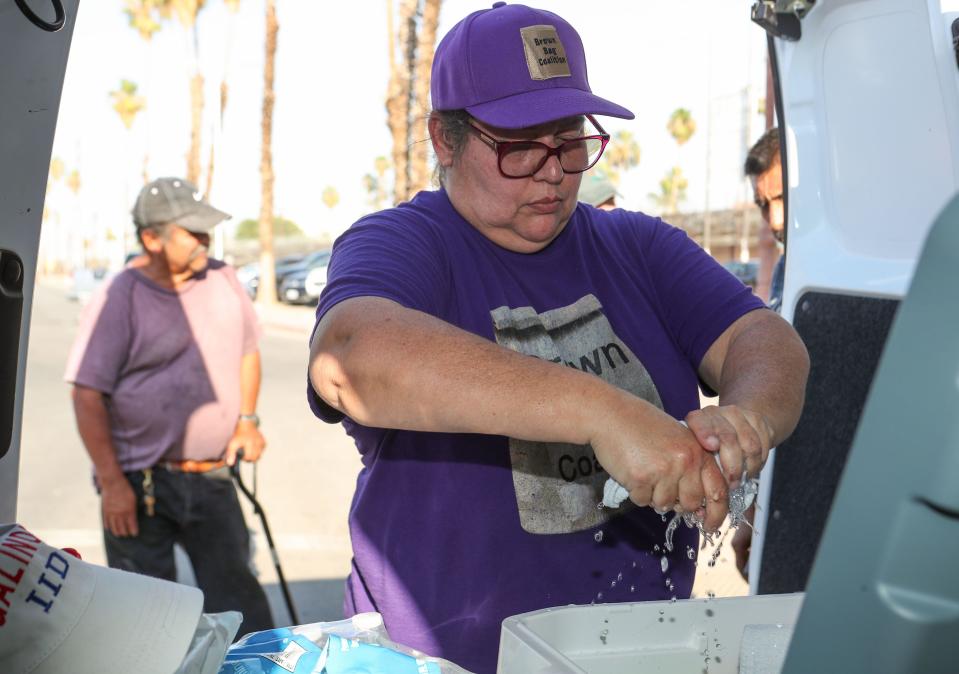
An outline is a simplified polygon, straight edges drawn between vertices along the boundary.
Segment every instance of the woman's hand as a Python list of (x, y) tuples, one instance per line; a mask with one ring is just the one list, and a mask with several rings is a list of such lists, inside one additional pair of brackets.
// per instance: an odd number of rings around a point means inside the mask
[(633, 502), (640, 506), (650, 506), (660, 512), (673, 511), (696, 512), (702, 517), (707, 530), (716, 530), (726, 517), (728, 506), (726, 482), (711, 453), (705, 451), (691, 431), (669, 416), (641, 399), (621, 391), (612, 404), (602, 407), (606, 414), (600, 416), (590, 442), (600, 462), (610, 475), (628, 491)]
[[(706, 450), (719, 453), (725, 479), (729, 485), (734, 485), (746, 477), (757, 477), (769, 456), (774, 430), (768, 420), (762, 415), (735, 405), (711, 406), (689, 412), (685, 421), (699, 443)], [(747, 475), (743, 475), (744, 467)]]

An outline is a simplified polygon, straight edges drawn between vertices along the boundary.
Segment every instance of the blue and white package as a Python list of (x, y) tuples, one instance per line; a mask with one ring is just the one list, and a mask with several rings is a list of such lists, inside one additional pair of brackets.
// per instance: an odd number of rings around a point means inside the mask
[(238, 644), (231, 647), (226, 654), (225, 660), (220, 669), (218, 674), (319, 674), (322, 670), (322, 657), (325, 651), (309, 639), (301, 635), (293, 635), (270, 640), (258, 640), (253, 643)]
[(441, 669), (438, 663), (408, 655), (377, 644), (330, 635), (326, 645), (324, 674), (441, 674)]

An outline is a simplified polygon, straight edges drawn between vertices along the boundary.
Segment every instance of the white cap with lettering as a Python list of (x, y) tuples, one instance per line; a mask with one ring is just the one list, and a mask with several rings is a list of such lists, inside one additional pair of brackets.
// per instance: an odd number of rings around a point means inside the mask
[(4, 674), (57, 674), (65, 672), (136, 672), (140, 674), (169, 674), (177, 669), (187, 652), (202, 613), (203, 593), (196, 588), (146, 576), (86, 563), (71, 553), (46, 544), (19, 524), (0, 525), (0, 661)]

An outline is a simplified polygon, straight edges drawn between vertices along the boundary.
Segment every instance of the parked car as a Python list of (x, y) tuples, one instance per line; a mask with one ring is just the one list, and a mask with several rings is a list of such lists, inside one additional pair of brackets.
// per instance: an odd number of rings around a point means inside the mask
[(70, 287), (68, 288), (67, 295), (68, 299), (84, 304), (86, 303), (97, 288), (109, 279), (112, 274), (106, 267), (99, 266), (92, 268), (87, 268), (83, 267), (75, 269), (72, 274)]
[[(289, 274), (310, 266), (323, 259), (328, 259), (330, 251), (326, 248), (306, 255), (292, 255), (279, 258), (275, 261), (275, 284), (278, 298), (283, 298), (280, 289), (285, 277)], [(259, 262), (254, 262), (240, 267), (237, 271), (238, 278), (252, 300), (256, 298), (259, 282)]]
[(731, 261), (722, 264), (725, 268), (744, 284), (754, 288), (756, 286), (758, 271), (758, 261), (752, 260), (747, 262)]
[(318, 258), (314, 266), (297, 270), (286, 275), (279, 289), (279, 294), (282, 301), (293, 304), (315, 304), (318, 300), (321, 293), (326, 284), (329, 255)]

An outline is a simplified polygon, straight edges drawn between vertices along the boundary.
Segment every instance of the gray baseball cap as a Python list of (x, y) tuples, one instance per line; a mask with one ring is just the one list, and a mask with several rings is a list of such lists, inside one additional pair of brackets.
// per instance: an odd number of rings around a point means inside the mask
[(585, 175), (582, 180), (578, 194), (578, 200), (597, 207), (610, 199), (620, 195), (611, 181), (604, 173), (596, 172)]
[(221, 222), (232, 216), (211, 206), (203, 197), (195, 185), (184, 179), (173, 177), (163, 177), (150, 182), (141, 189), (132, 211), (134, 223), (139, 227), (148, 227), (170, 223), (174, 223), (189, 231), (197, 233), (207, 233)]

